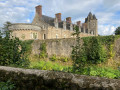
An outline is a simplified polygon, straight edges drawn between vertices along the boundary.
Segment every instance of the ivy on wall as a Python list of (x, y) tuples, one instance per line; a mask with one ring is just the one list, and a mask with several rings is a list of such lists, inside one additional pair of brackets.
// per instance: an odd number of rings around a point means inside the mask
[[(107, 58), (113, 58), (115, 53), (113, 52), (114, 43), (116, 39), (118, 39), (120, 36), (118, 35), (118, 36), (116, 35), (116, 36), (111, 35), (112, 36), (84, 37), (84, 38), (82, 38), (84, 42), (84, 45), (86, 49), (88, 49), (88, 46), (90, 48), (91, 47), (91, 50), (94, 50), (95, 49), (97, 51), (98, 48), (103, 48), (104, 50), (103, 51), (105, 51), (106, 54), (108, 55), (106, 56)], [(96, 47), (95, 47), (95, 44), (100, 44), (100, 46), (99, 45), (98, 46), (96, 45)], [(90, 52), (89, 49), (88, 52)], [(92, 49), (93, 46), (94, 48)], [(96, 40), (95, 39), (96, 39)], [(91, 46), (90, 45), (91, 45)]]
[(40, 46), (39, 50), (40, 50), (39, 58), (46, 58), (47, 56), (47, 54), (46, 43), (41, 43)]

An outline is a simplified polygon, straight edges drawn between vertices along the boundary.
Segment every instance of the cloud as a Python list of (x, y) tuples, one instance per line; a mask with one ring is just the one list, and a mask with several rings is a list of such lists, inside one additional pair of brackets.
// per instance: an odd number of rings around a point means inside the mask
[(30, 23), (30, 19), (27, 19), (26, 22), (29, 23)]
[(97, 33), (102, 33), (102, 35), (113, 35), (116, 28), (115, 26), (107, 25), (99, 25), (99, 32)]
[(55, 17), (55, 13), (61, 12), (62, 14), (62, 19), (64, 19), (69, 16), (72, 17), (73, 22), (75, 23), (75, 22), (80, 20), (80, 21), (84, 22), (84, 20), (87, 16), (90, 11), (94, 13), (96, 16), (98, 20), (98, 31), (100, 35), (108, 35), (113, 34), (114, 31), (116, 27), (120, 26), (120, 6), (120, 0), (19, 0), (21, 1), (15, 0), (0, 0), (0, 27), (7, 21), (9, 21), (15, 23), (28, 23), (32, 22), (32, 21), (34, 17), (35, 9), (34, 7), (38, 5), (42, 5), (43, 7), (43, 14), (44, 14), (48, 16)]

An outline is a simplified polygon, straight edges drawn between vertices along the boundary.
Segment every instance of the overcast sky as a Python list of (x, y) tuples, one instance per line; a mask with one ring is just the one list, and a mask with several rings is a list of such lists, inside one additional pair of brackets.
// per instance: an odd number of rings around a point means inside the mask
[(35, 6), (40, 5), (44, 6), (43, 7), (43, 14), (48, 16), (55, 17), (55, 13), (62, 13), (62, 17), (63, 21), (66, 17), (72, 17), (72, 21), (75, 22), (80, 20), (83, 24), (84, 22), (84, 18), (86, 18), (89, 12), (91, 12), (96, 15), (96, 16), (98, 20), (98, 33), (101, 35), (109, 35), (113, 34), (116, 27), (120, 26), (120, 0), (0, 0), (0, 27), (2, 27), (5, 22), (8, 21), (12, 22), (13, 23), (31, 23), (34, 17), (35, 13)]

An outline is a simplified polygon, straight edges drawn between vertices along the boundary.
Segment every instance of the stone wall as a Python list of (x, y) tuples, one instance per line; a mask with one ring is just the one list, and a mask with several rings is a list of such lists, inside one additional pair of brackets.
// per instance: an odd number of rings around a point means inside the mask
[(116, 40), (114, 44), (114, 54), (115, 52), (114, 60), (116, 60), (116, 62), (120, 62), (120, 38)]
[(32, 30), (26, 30), (20, 29), (22, 30), (15, 30), (10, 34), (14, 37), (17, 37), (21, 40), (29, 40), (34, 39), (33, 34), (33, 33), (37, 34), (36, 40), (37, 39), (41, 38), (40, 31)]
[(69, 73), (60, 72), (50, 71), (38, 70), (28, 69), (14, 68), (10, 67), (6, 67), (0, 66), (0, 81), (6, 81), (10, 79), (15, 85), (16, 86), (16, 90), (120, 90), (120, 80), (115, 79), (111, 79), (96, 77), (80, 75)]
[(72, 46), (75, 45), (75, 39), (73, 38), (69, 38), (71, 39), (57, 39), (43, 40), (35, 40), (32, 44), (32, 54), (37, 54), (37, 56), (40, 52), (39, 48), (40, 48), (41, 43), (46, 43), (47, 46), (46, 47), (48, 55), (49, 56), (54, 55), (52, 54), (56, 54), (58, 56), (65, 56), (70, 57), (72, 50)]
[[(54, 39), (40, 40), (35, 40), (32, 44), (32, 54), (37, 54), (37, 56), (40, 52), (39, 48), (40, 48), (41, 43), (44, 43), (45, 42), (47, 46), (46, 45), (48, 56), (50, 56), (54, 54), (56, 54), (58, 56), (63, 56), (70, 57), (72, 50), (72, 46), (76, 45), (75, 44), (75, 38), (69, 38), (67, 39)], [(120, 38), (118, 39), (114, 42), (114, 48), (113, 46), (114, 50), (113, 51), (115, 55), (114, 58), (114, 60), (119, 61), (120, 59)]]

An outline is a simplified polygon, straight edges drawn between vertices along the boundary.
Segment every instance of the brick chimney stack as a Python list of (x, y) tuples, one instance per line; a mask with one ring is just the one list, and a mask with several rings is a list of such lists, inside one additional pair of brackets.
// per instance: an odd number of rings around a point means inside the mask
[(55, 14), (55, 15), (58, 20), (58, 22), (61, 22), (61, 13), (59, 13)]
[(81, 25), (81, 21), (77, 21), (77, 25), (80, 26)]
[(36, 8), (36, 12), (41, 18), (42, 16), (42, 7), (43, 6), (39, 5), (34, 8)]
[(67, 17), (66, 20), (67, 23), (71, 23), (71, 17)]

